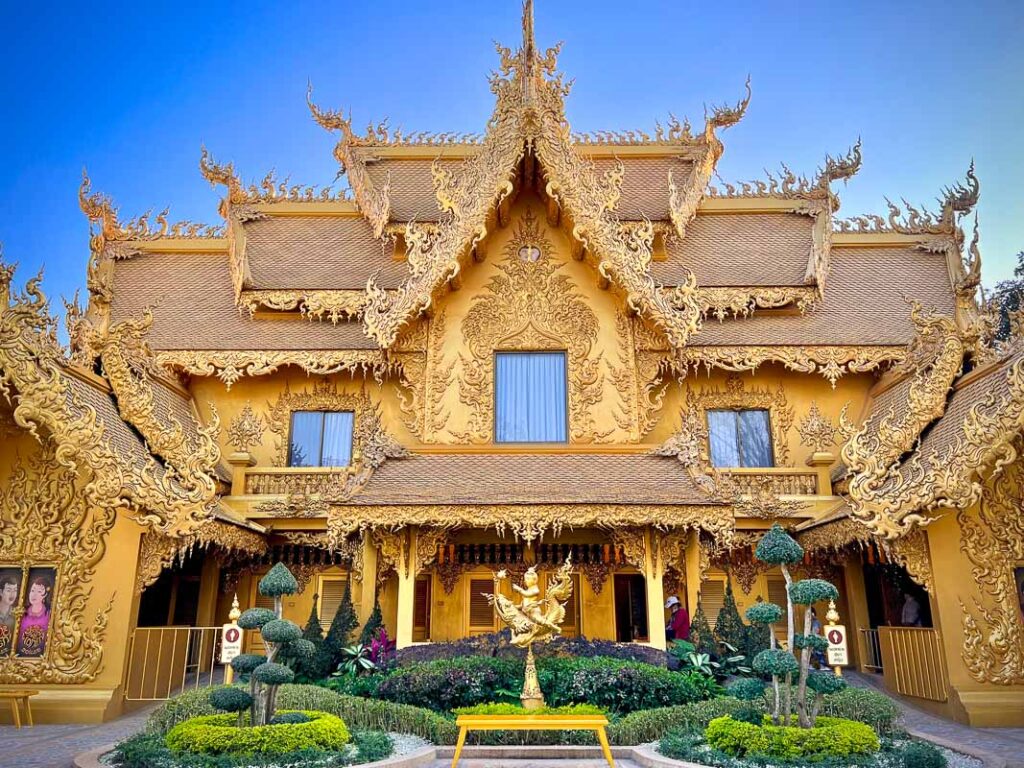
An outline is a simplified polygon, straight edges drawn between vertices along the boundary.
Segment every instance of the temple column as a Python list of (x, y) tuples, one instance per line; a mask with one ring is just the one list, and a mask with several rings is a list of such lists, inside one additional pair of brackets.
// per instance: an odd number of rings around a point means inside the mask
[(701, 570), (700, 553), (699, 531), (695, 530), (690, 532), (690, 538), (685, 549), (685, 567), (687, 602), (687, 608), (692, 620), (696, 611), (703, 575)]
[(861, 630), (870, 628), (870, 624), (863, 569), (859, 555), (848, 555), (843, 568), (844, 575), (843, 584), (848, 612), (848, 616), (841, 616), (841, 623), (847, 626), (847, 633), (852, 636), (848, 641), (852, 665), (862, 673), (868, 671), (864, 665), (867, 659), (864, 636)]
[(362, 575), (360, 589), (359, 602), (357, 606), (357, 615), (361, 625), (365, 625), (373, 610), (376, 598), (378, 570), (378, 551), (377, 546), (369, 532), (365, 532), (362, 536)]
[(646, 589), (649, 643), (653, 647), (664, 650), (666, 646), (666, 640), (664, 606), (665, 601), (663, 583), (664, 565), (658, 533), (649, 527), (645, 533), (645, 554), (644, 573)]
[(417, 532), (415, 527), (409, 527), (398, 534), (402, 539), (401, 554), (396, 565), (398, 580), (397, 613), (396, 648), (403, 648), (412, 645), (413, 641), (414, 609), (414, 600), (416, 573), (416, 544)]
[(220, 563), (211, 552), (207, 551), (203, 561), (200, 577), (200, 583), (196, 621), (196, 626), (208, 627), (216, 625), (216, 610), (219, 587), (220, 573)]

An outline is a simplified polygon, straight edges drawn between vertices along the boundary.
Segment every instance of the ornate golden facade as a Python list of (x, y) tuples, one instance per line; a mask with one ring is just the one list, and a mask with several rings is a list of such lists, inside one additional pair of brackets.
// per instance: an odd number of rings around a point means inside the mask
[[(894, 584), (921, 594), (932, 626), (899, 629), (935, 633), (948, 677), (945, 698), (930, 705), (971, 723), (1007, 724), (1024, 711), (1024, 620), (1018, 605), (1024, 568), (1020, 447), (1024, 425), (1024, 363), (1017, 339), (993, 343), (991, 311), (976, 300), (981, 266), (976, 229), (968, 248), (961, 224), (978, 200), (976, 175), (943, 191), (939, 213), (891, 207), (890, 216), (839, 220), (834, 182), (853, 178), (862, 163), (860, 142), (808, 179), (786, 169), (761, 181), (709, 185), (725, 148), (721, 135), (750, 109), (751, 83), (737, 103), (709, 110), (700, 128), (674, 119), (652, 131), (573, 133), (564, 110), (570, 87), (557, 65), (558, 48), (539, 50), (527, 1), (519, 49), (500, 48), (493, 111), (482, 135), (402, 133), (380, 124), (359, 135), (343, 113), (308, 104), (317, 122), (336, 135), (334, 154), (352, 192), (288, 186), (269, 175), (253, 186), (202, 149), (200, 173), (224, 192), (218, 225), (171, 224), (166, 212), (122, 222), (113, 203), (84, 177), (79, 200), (91, 227), (87, 308), (65, 303), (70, 349), (61, 349), (37, 278), (18, 294), (7, 266), (0, 278), (0, 576), (16, 573), (15, 633), (27, 610), (24, 586), (36, 573), (47, 576), (49, 627), (42, 654), (0, 653), (0, 682), (42, 686), (42, 718), (93, 721), (119, 713), (132, 701), (136, 654), (158, 626), (216, 627), (226, 619), (232, 595), (253, 606), (257, 577), (278, 558), (289, 564), (302, 586), (285, 613), (304, 623), (317, 595), (333, 595), (348, 578), (362, 620), (379, 601), (388, 630), (401, 646), (497, 630), (474, 596), (495, 571), (553, 573), (572, 556), (575, 634), (665, 646), (663, 603), (671, 593), (714, 616), (729, 578), (742, 608), (778, 590), (778, 576), (754, 560), (751, 548), (772, 520), (795, 530), (808, 552), (801, 569), (838, 580), (856, 665), (873, 668), (870, 645), (881, 603), (894, 625)], [(561, 352), (565, 355), (566, 439), (560, 443), (501, 443), (496, 432), (498, 352)], [(288, 466), (296, 411), (352, 412), (351, 461), (344, 467)], [(712, 467), (709, 410), (766, 412), (769, 466)], [(644, 610), (622, 614), (625, 588), (640, 590)]]

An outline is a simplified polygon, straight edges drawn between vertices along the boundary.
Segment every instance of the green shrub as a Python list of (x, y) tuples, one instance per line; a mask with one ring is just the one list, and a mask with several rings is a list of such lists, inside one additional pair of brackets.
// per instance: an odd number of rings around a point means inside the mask
[(824, 580), (811, 578), (798, 581), (791, 585), (789, 589), (789, 594), (793, 603), (807, 606), (826, 600), (837, 600), (839, 597), (837, 588), (829, 582)]
[(821, 716), (813, 728), (772, 725), (766, 716), (763, 726), (735, 720), (730, 715), (710, 721), (703, 736), (710, 747), (734, 756), (756, 755), (789, 759), (800, 758), (812, 761), (820, 758), (870, 754), (878, 751), (880, 744), (877, 734), (867, 725), (849, 720)]
[(735, 681), (729, 685), (726, 689), (729, 695), (737, 699), (748, 701), (754, 701), (762, 698), (765, 691), (765, 685), (762, 680), (755, 678), (743, 678)]
[(804, 550), (777, 522), (769, 529), (756, 546), (755, 557), (762, 562), (774, 565), (798, 563), (804, 558)]
[(272, 609), (258, 607), (248, 609), (242, 613), (237, 621), (239, 627), (248, 630), (257, 630), (265, 624), (278, 618)]
[(937, 747), (930, 743), (922, 741), (909, 741), (900, 750), (903, 768), (946, 768), (947, 762), (946, 757)]
[(607, 713), (599, 707), (588, 704), (574, 704), (562, 706), (546, 706), (542, 708), (528, 710), (517, 704), (501, 702), (489, 702), (468, 707), (464, 707), (453, 710), (453, 714), (457, 716), (462, 715), (603, 715)]
[(260, 630), (260, 634), (264, 640), (276, 643), (290, 643), (302, 637), (302, 630), (293, 622), (276, 618), (269, 621), (262, 626)]
[(267, 662), (262, 664), (252, 671), (252, 676), (259, 682), (270, 686), (279, 685), (292, 682), (294, 678), (294, 672), (288, 667), (282, 664), (271, 662)]
[(829, 641), (823, 636), (814, 634), (806, 635), (794, 633), (794, 648), (801, 649), (808, 646), (812, 651), (824, 653), (829, 648)]
[(824, 696), (820, 712), (824, 715), (858, 721), (868, 724), (881, 736), (892, 735), (900, 730), (899, 723), (901, 712), (898, 705), (887, 696), (874, 690), (850, 687), (846, 687), (842, 691)]
[(798, 672), (799, 665), (792, 653), (781, 649), (770, 649), (760, 652), (754, 659), (752, 665), (754, 671), (760, 674), (781, 677)]
[(355, 763), (359, 764), (375, 762), (386, 759), (391, 756), (394, 750), (393, 742), (388, 734), (380, 731), (364, 731), (353, 733), (352, 739), (356, 749)]
[(231, 665), (234, 671), (241, 675), (247, 675), (267, 661), (266, 656), (254, 654), (240, 654), (231, 661)]
[(745, 613), (746, 620), (752, 624), (763, 626), (773, 624), (781, 620), (784, 612), (782, 608), (774, 603), (766, 602), (758, 602), (748, 608)]
[(274, 716), (269, 724), (273, 725), (286, 724), (297, 724), (310, 722), (311, 718), (303, 712), (284, 712)]
[(659, 753), (671, 759), (686, 761), (695, 760), (694, 748), (703, 743), (703, 735), (686, 730), (670, 731), (660, 738), (658, 746)]
[(378, 688), (385, 678), (384, 674), (371, 674), (357, 675), (345, 674), (330, 678), (322, 684), (332, 690), (342, 694), (367, 698), (378, 698)]
[(282, 562), (277, 562), (259, 582), (258, 587), (259, 594), (274, 597), (298, 593), (298, 582), (294, 576)]
[(212, 691), (210, 695), (210, 703), (215, 709), (226, 712), (241, 712), (249, 709), (252, 703), (252, 697), (245, 691), (240, 688), (231, 686), (228, 686)]
[(496, 692), (507, 691), (510, 698), (517, 698), (522, 685), (524, 667), (519, 661), (486, 657), (466, 657), (414, 664), (394, 670), (381, 681), (377, 689), (377, 695), (384, 700), (426, 708), (445, 713), (458, 707), (469, 706), (494, 700)]
[[(701, 733), (711, 720), (726, 715), (733, 714), (746, 704), (732, 697), (719, 697), (685, 705), (650, 709), (634, 712), (611, 723), (607, 729), (610, 742), (619, 745), (634, 745), (656, 741), (672, 731)], [(753, 706), (760, 707), (764, 702), (752, 702)]]
[(349, 742), (350, 736), (345, 723), (337, 716), (323, 712), (306, 711), (309, 722), (297, 724), (284, 724), (237, 728), (233, 715), (211, 715), (196, 717), (174, 726), (165, 736), (165, 742), (171, 751), (206, 754), (261, 755), (279, 755), (307, 749), (340, 750)]
[(820, 694), (834, 694), (846, 688), (846, 683), (844, 679), (835, 675), (830, 671), (820, 670), (822, 671), (810, 671), (806, 682), (809, 689)]

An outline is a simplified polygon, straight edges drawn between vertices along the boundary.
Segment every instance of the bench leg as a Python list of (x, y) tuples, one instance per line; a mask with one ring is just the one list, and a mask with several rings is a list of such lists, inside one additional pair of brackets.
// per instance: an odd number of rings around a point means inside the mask
[(455, 749), (451, 768), (456, 768), (459, 759), (467, 736), (467, 729), (464, 725), (460, 730), (457, 742)]
[(30, 697), (26, 697), (24, 700), (26, 713), (26, 718), (28, 726), (34, 727), (30, 701)]
[(605, 758), (610, 768), (615, 768), (614, 760), (607, 737), (606, 732), (604, 727), (600, 727), (597, 731), (598, 738)]
[(20, 715), (18, 701), (16, 698), (11, 698), (10, 700), (13, 719), (14, 723), (17, 728), (21, 728)]

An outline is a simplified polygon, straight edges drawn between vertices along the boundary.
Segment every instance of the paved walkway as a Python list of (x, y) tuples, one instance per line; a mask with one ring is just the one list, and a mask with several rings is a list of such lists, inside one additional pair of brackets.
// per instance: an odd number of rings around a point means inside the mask
[(141, 730), (152, 706), (106, 723), (91, 725), (40, 725), (18, 729), (13, 726), (0, 726), (0, 766), (17, 766), (21, 768), (69, 768), (75, 755), (116, 742)]
[(872, 688), (893, 698), (903, 711), (904, 724), (907, 730), (917, 735), (934, 740), (954, 750), (988, 754), (1005, 761), (1008, 768), (1024, 768), (1024, 728), (976, 728), (941, 718), (916, 707), (904, 700), (890, 695), (884, 688), (880, 676), (846, 671), (845, 676), (852, 686)]

